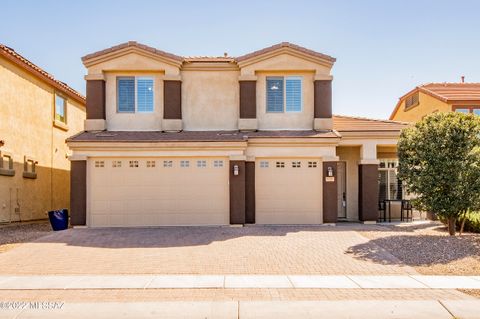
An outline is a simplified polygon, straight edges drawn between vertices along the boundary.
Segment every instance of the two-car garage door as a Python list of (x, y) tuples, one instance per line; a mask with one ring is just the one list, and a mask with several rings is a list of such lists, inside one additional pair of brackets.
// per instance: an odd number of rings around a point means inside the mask
[(229, 215), (228, 158), (96, 158), (89, 161), (88, 185), (89, 219), (89, 226), (148, 226), (171, 225), (222, 225), (229, 224)]
[[(229, 159), (220, 157), (213, 158), (96, 158), (88, 161), (88, 214), (87, 221), (89, 226), (126, 226), (201, 225), (229, 225)], [(256, 205), (255, 218), (257, 224), (322, 224), (322, 174), (320, 159), (270, 158), (256, 160), (255, 169), (255, 197)]]

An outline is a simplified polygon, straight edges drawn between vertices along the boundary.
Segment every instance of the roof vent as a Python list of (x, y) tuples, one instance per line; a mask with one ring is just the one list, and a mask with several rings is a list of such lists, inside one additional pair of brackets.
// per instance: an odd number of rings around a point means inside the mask
[(226, 52), (224, 52), (224, 57), (228, 57), (228, 53)]
[(463, 74), (461, 77), (461, 83), (465, 83), (465, 77)]

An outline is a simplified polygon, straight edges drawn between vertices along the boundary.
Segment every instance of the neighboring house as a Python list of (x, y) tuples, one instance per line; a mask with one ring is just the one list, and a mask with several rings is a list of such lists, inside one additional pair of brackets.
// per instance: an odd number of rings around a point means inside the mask
[(84, 97), (64, 83), (55, 79), (49, 74), (7, 46), (0, 45), (0, 140), (0, 210), (0, 222), (21, 221), (46, 218), (48, 210), (70, 207), (69, 190), (70, 186), (69, 177), (70, 164), (67, 158), (68, 147), (65, 142), (66, 138), (82, 130), (86, 114)]
[(424, 117), (435, 112), (450, 112), (454, 111), (468, 113), (472, 113), (480, 115), (480, 83), (461, 83), (431, 83), (418, 86), (401, 97), (391, 115), (390, 120), (413, 122), (421, 120)]
[(216, 225), (255, 223), (260, 224), (310, 224), (333, 223), (339, 220), (377, 221), (379, 164), (385, 167), (396, 160), (396, 143), (404, 123), (332, 115), (332, 82), (331, 69), (335, 61), (332, 57), (289, 43), (283, 43), (239, 57), (179, 57), (133, 41), (82, 57), (87, 70), (87, 110), (86, 131), (71, 137), (67, 142), (72, 151), (71, 192), (72, 224), (93, 226)]

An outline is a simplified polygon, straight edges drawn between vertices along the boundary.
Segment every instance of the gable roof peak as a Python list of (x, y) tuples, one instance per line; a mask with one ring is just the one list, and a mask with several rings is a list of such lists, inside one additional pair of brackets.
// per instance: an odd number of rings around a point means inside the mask
[(335, 63), (336, 59), (328, 55), (312, 50), (306, 48), (290, 42), (281, 42), (265, 48), (243, 55), (236, 58), (236, 61), (240, 62), (252, 58), (266, 54), (284, 48), (289, 48), (298, 51), (302, 53), (326, 60), (331, 63)]

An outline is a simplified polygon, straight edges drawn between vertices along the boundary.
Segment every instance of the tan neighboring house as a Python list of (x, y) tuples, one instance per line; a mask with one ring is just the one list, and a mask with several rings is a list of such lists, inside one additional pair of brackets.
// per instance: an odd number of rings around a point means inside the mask
[(47, 218), (47, 210), (69, 208), (70, 166), (67, 156), (69, 151), (64, 139), (82, 130), (86, 114), (84, 97), (64, 83), (58, 80), (7, 46), (0, 45), (0, 214), (0, 222), (23, 221)]
[[(312, 224), (333, 223), (339, 220), (377, 222), (379, 191), (399, 197), (395, 177), (396, 145), (400, 132), (405, 123), (332, 115), (332, 68), (336, 60), (327, 55), (289, 43), (282, 43), (238, 57), (182, 57), (134, 42), (129, 42), (85, 56), (82, 60), (87, 69), (87, 117), (85, 131), (69, 138), (67, 142), (73, 153), (71, 157), (71, 190), (72, 224), (91, 226), (227, 225), (232, 224)], [(384, 185), (379, 184), (379, 173), (393, 178)]]
[(419, 121), (424, 117), (432, 113), (439, 112), (458, 112), (480, 114), (480, 83), (467, 83), (462, 82), (458, 83), (431, 83), (418, 86), (399, 98), (399, 100), (390, 117), (390, 120), (413, 122)]

